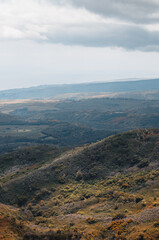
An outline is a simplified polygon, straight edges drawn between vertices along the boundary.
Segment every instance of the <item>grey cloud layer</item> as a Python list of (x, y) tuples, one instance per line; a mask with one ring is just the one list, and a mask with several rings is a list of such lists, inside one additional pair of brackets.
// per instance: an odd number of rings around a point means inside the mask
[[(159, 23), (159, 1), (157, 0), (105, 0), (26, 0), (0, 0), (0, 39), (31, 39), (37, 41), (46, 41), (54, 43), (61, 43), (67, 45), (79, 45), (97, 47), (120, 47), (131, 50), (136, 49), (144, 51), (159, 51), (159, 25), (157, 30), (153, 31), (154, 24)], [(150, 23), (152, 29), (148, 30), (149, 25)]]
[[(123, 22), (127, 23), (122, 25), (118, 24), (106, 24), (95, 26), (93, 30), (88, 27), (88, 33), (83, 35), (81, 31), (79, 35), (68, 36), (66, 32), (65, 44), (79, 44), (83, 45), (104, 47), (105, 46), (118, 47), (122, 47), (128, 49), (139, 49), (145, 51), (158, 51), (159, 47), (159, 31), (150, 31), (145, 27), (149, 24), (153, 25), (159, 23), (159, 0), (110, 0), (72, 0), (61, 0), (61, 4), (65, 4), (69, 2), (74, 6), (87, 9), (89, 11), (100, 15), (106, 19), (108, 18), (125, 21)], [(60, 38), (57, 38), (60, 42)]]
[(159, 20), (159, 1), (157, 0), (98, 0), (100, 1), (94, 0), (70, 0), (71, 4), (72, 4), (79, 7), (83, 7), (89, 10), (98, 14), (101, 14), (106, 17), (111, 17), (133, 22), (138, 23), (144, 23), (142, 24), (149, 23), (158, 22)]
[(158, 51), (159, 41), (159, 32), (150, 32), (140, 27), (120, 26), (116, 26), (103, 24), (103, 25), (91, 27), (87, 26), (81, 28), (75, 33), (74, 34), (74, 30), (70, 28), (64, 29), (59, 30), (55, 35), (49, 35), (48, 38), (51, 42), (58, 43), (56, 42), (62, 43), (66, 45), (83, 45), (89, 47), (121, 47), (130, 50), (137, 49), (135, 50), (150, 51)]

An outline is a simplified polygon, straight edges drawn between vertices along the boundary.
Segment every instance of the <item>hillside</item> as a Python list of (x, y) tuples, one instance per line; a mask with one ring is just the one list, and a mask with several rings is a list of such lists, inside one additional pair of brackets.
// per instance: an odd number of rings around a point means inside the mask
[[(25, 223), (22, 212), (21, 220), (17, 217), (16, 224), (23, 224), (21, 233), (17, 233), (20, 239), (129, 239), (158, 239), (159, 235), (159, 171), (159, 130), (154, 129), (152, 130), (137, 130), (115, 135), (93, 144), (67, 151), (62, 150), (46, 146), (26, 149), (23, 156), (23, 151), (2, 155), (0, 159), (1, 173), (1, 186), (0, 190), (1, 200), (2, 204), (10, 204), (15, 206), (17, 211), (27, 212)], [(4, 208), (0, 207), (1, 211), (5, 212)], [(10, 159), (10, 165), (7, 164)]]
[(95, 83), (73, 84), (50, 85), (47, 85), (29, 88), (17, 89), (12, 90), (0, 91), (0, 100), (19, 99), (49, 99), (59, 95), (67, 94), (72, 93), (83, 93), (114, 92), (121, 92), (142, 91), (148, 91), (159, 90), (159, 79), (151, 79), (147, 80), (130, 81), (116, 82), (111, 82)]

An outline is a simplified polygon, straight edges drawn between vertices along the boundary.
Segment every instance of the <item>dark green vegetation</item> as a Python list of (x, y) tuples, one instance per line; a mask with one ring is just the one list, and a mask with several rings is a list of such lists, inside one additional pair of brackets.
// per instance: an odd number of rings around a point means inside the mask
[(59, 156), (59, 155), (65, 151), (64, 149), (54, 148), (56, 147), (51, 147), (47, 145), (42, 145), (38, 147), (23, 148), (20, 150), (0, 156), (0, 174), (6, 175), (7, 174), (12, 172), (16, 172), (16, 174), (21, 170), (19, 169), (27, 168), (30, 170), (41, 166), (47, 161), (50, 159), (52, 159)]
[(19, 120), (19, 119), (14, 116), (12, 116), (8, 114), (6, 114), (0, 113), (0, 125), (3, 125), (1, 126), (6, 125), (10, 125), (14, 124), (12, 125), (24, 124), (24, 121)]
[(2, 225), (1, 232), (6, 231), (8, 235), (7, 239), (98, 239), (147, 239), (156, 240), (159, 236), (159, 187), (159, 130), (154, 129), (150, 130), (137, 130), (113, 136), (93, 144), (67, 151), (62, 150), (48, 146), (43, 146), (17, 151), (15, 153), (2, 155), (0, 159), (0, 165), (4, 167), (1, 173), (1, 186), (0, 190), (1, 202), (13, 205), (17, 208), (10, 209), (5, 205), (1, 205), (0, 216), (0, 221)]
[(71, 147), (81, 146), (84, 144), (95, 142), (113, 134), (139, 128), (159, 128), (159, 100), (153, 100), (114, 98), (94, 98), (90, 99), (57, 101), (40, 101), (12, 102), (0, 102), (0, 111), (4, 113), (0, 117), (0, 153), (13, 150), (20, 146), (27, 146), (39, 144), (51, 144), (55, 146), (73, 148)]
[(55, 97), (59, 95), (74, 93), (83, 93), (114, 92), (121, 92), (142, 91), (146, 91), (159, 90), (159, 79), (148, 79), (150, 80), (130, 81), (116, 82), (96, 83), (74, 84), (52, 85), (35, 87), (23, 89), (19, 89), (3, 91), (0, 92), (0, 99), (2, 100), (15, 99), (49, 99)]
[(18, 148), (19, 147), (27, 146), (31, 146), (39, 144), (50, 144), (55, 146), (66, 147), (70, 148), (71, 147), (78, 146), (82, 145), (86, 143), (95, 142), (98, 140), (110, 135), (115, 132), (111, 131), (104, 131), (85, 126), (78, 124), (71, 124), (66, 122), (48, 123), (43, 124), (38, 122), (34, 124), (26, 123), (20, 124), (10, 124), (0, 125), (1, 136), (0, 137), (0, 153), (8, 152)]

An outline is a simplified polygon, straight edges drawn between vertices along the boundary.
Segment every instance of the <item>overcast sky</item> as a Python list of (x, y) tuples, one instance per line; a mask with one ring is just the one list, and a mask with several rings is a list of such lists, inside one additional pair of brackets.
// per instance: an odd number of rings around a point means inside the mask
[(109, 81), (117, 79), (154, 78), (159, 77), (159, 0), (75, 0), (0, 0), (0, 89), (4, 89), (33, 86), (45, 84), (64, 83), (72, 83), (96, 81)]

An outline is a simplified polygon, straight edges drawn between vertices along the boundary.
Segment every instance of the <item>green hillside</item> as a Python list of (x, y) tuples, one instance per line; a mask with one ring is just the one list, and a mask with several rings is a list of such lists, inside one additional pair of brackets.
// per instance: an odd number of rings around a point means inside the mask
[[(1, 183), (0, 194), (2, 203), (16, 206), (15, 211), (23, 211), (16, 217), (15, 232), (20, 239), (129, 239), (157, 239), (159, 235), (158, 227), (159, 211), (159, 129), (153, 129), (151, 130), (137, 130), (115, 135), (98, 142), (71, 150), (61, 150), (47, 146), (25, 149), (23, 156), (23, 151), (18, 151), (13, 154), (2, 155), (0, 159), (1, 173)], [(6, 216), (5, 209), (5, 205), (3, 205), (3, 214), (0, 215)], [(5, 216), (8, 226), (11, 224), (9, 219)], [(22, 226), (20, 234), (18, 229), (20, 222)], [(26, 211), (26, 219), (24, 222), (23, 215)]]

